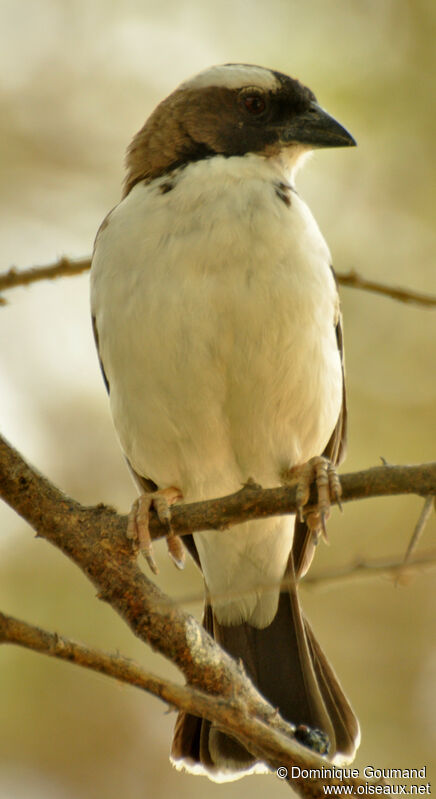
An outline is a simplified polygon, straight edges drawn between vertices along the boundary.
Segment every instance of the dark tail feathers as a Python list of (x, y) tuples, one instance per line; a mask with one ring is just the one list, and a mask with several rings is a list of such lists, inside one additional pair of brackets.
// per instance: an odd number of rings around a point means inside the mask
[[(309, 624), (302, 614), (295, 586), (285, 593), (281, 593), (277, 613), (272, 623), (264, 629), (257, 629), (245, 623), (230, 628), (217, 623), (210, 605), (206, 605), (203, 622), (206, 629), (223, 648), (237, 659), (241, 658), (252, 681), (273, 706), (278, 708), (281, 715), (294, 724), (302, 724), (325, 731), (330, 741), (329, 759), (345, 762), (352, 760), (360, 739), (359, 724), (334, 672), (316, 639)], [(217, 781), (236, 779), (254, 771), (265, 771), (266, 767), (261, 764), (234, 739), (215, 728), (210, 722), (181, 712), (176, 722), (171, 758), (175, 766), (196, 773), (202, 773)]]

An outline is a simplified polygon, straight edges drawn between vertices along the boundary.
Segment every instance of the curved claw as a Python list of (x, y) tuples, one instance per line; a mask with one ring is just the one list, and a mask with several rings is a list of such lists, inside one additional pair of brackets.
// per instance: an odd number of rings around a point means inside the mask
[(341, 502), (342, 490), (340, 480), (335, 468), (331, 462), (328, 462), (327, 472), (329, 481), (329, 485), (330, 495), (334, 498), (337, 503), (340, 510), (343, 511), (343, 507)]
[(181, 570), (184, 569), (185, 563), (185, 550), (181, 538), (170, 531), (170, 533), (167, 538), (167, 544), (168, 552), (176, 567)]
[(128, 516), (127, 537), (132, 540), (141, 551), (153, 573), (158, 575), (158, 568), (154, 558), (153, 549), (149, 526), (150, 511), (153, 506), (160, 520), (168, 529), (167, 538), (167, 544), (169, 553), (176, 566), (181, 569), (184, 567), (185, 558), (183, 545), (181, 539), (173, 533), (171, 526), (171, 516), (170, 505), (183, 498), (181, 491), (173, 486), (153, 492), (142, 493), (134, 502)]

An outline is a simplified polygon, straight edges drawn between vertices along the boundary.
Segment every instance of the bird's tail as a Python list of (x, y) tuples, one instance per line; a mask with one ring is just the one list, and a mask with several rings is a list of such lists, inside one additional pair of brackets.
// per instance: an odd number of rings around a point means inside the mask
[[(245, 623), (234, 626), (223, 626), (217, 622), (210, 605), (206, 605), (203, 621), (204, 627), (224, 649), (236, 659), (242, 659), (248, 674), (263, 696), (290, 722), (322, 730), (330, 740), (329, 758), (338, 764), (351, 761), (359, 744), (360, 734), (358, 721), (333, 670), (302, 613), (294, 582), (289, 589), (281, 593), (277, 613), (271, 624), (262, 630)], [(247, 774), (267, 770), (264, 764), (259, 763), (248, 751), (233, 738), (219, 730), (209, 721), (181, 712), (176, 723), (170, 760), (177, 768), (204, 775), (215, 781), (235, 780)]]

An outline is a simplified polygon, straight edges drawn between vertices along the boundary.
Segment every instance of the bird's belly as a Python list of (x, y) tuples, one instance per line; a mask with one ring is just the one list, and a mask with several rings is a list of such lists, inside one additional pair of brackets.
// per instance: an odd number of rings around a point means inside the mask
[[(128, 351), (119, 354), (117, 370), (110, 376), (112, 412), (123, 449), (137, 472), (151, 478), (160, 486), (175, 484), (181, 489), (187, 501), (217, 496), (236, 490), (250, 476), (266, 487), (277, 484), (282, 469), (305, 461), (323, 450), (332, 432), (340, 410), (342, 383), (340, 360), (332, 324), (324, 330), (302, 325), (298, 314), (292, 315), (292, 304), (283, 297), (282, 308), (274, 297), (270, 309), (246, 292), (240, 304), (232, 298), (234, 308), (199, 297), (196, 308), (191, 289), (190, 296), (165, 309), (159, 302), (159, 318), (153, 319), (153, 308), (146, 312), (147, 326), (140, 335), (132, 336)], [(156, 343), (156, 330), (161, 332)]]
[[(226, 495), (237, 490), (250, 477), (266, 487), (278, 484), (282, 470), (322, 453), (336, 424), (342, 400), (342, 371), (335, 333), (337, 296), (326, 246), (309, 211), (296, 196), (290, 210), (279, 200), (278, 211), (271, 215), (271, 201), (262, 183), (250, 203), (238, 201), (239, 215), (231, 213), (231, 201), (220, 204), (221, 221), (214, 205), (202, 209), (201, 225), (175, 212), (172, 218), (181, 228), (160, 240), (157, 226), (148, 221), (147, 233), (139, 233), (136, 205), (144, 196), (138, 186), (117, 209), (96, 250), (93, 281), (94, 306), (102, 360), (109, 382), (112, 413), (122, 448), (136, 472), (153, 480), (160, 487), (177, 485), (187, 502)], [(260, 627), (272, 621), (277, 605), (279, 583), (284, 571), (292, 541), (291, 517), (248, 523), (225, 533), (203, 533), (195, 536), (208, 588), (217, 596), (240, 590), (252, 599), (217, 599), (213, 608), (226, 624), (247, 620)], [(276, 586), (266, 599), (260, 584)]]

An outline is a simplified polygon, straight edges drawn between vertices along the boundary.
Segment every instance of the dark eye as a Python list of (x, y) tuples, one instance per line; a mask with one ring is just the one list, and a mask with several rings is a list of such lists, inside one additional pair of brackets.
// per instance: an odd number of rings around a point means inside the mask
[(246, 110), (251, 114), (255, 116), (258, 116), (264, 112), (266, 107), (266, 103), (264, 97), (258, 94), (247, 94), (243, 96), (243, 104)]

